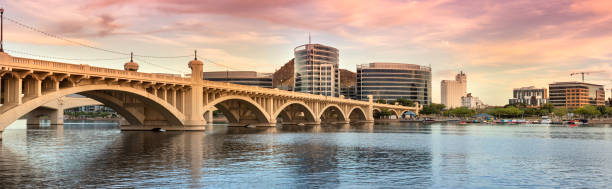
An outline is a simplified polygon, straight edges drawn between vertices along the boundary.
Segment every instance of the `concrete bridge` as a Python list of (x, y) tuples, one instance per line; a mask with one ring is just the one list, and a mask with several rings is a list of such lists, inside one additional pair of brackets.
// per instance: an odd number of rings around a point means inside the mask
[(153, 128), (163, 128), (169, 130), (204, 130), (214, 108), (220, 110), (227, 118), (231, 125), (275, 126), (277, 121), (286, 124), (313, 124), (330, 123), (373, 122), (373, 109), (388, 109), (399, 115), (406, 111), (418, 112), (418, 104), (414, 107), (373, 103), (371, 96), (368, 102), (264, 88), (209, 81), (203, 80), (203, 63), (195, 58), (187, 64), (192, 71), (191, 77), (182, 77), (177, 75), (144, 73), (137, 72), (138, 65), (132, 61), (125, 64), (125, 70), (111, 69), (106, 68), (15, 57), (0, 52), (0, 132), (17, 119), (46, 104), (70, 94), (79, 94), (95, 100), (115, 110), (130, 123), (121, 126), (121, 130), (149, 130)]

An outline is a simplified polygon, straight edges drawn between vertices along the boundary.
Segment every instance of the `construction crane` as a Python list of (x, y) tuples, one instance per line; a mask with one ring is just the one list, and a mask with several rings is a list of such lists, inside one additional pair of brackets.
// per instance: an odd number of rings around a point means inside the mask
[(570, 74), (570, 76), (573, 76), (579, 74), (582, 76), (582, 82), (584, 82), (584, 75), (587, 74), (587, 75), (591, 73), (600, 73), (604, 71), (586, 71), (584, 72), (575, 72)]

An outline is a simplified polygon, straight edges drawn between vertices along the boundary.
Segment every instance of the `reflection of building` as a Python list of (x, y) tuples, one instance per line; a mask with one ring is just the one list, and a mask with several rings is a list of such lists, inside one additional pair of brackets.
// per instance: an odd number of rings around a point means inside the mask
[(400, 98), (411, 100), (423, 105), (431, 104), (431, 67), (423, 66), (413, 64), (395, 63), (370, 63), (357, 66), (357, 95), (360, 100), (368, 100), (368, 95), (373, 95), (375, 99), (383, 99), (389, 101), (394, 101)]
[(592, 84), (581, 82), (557, 82), (555, 83), (549, 84), (549, 89), (550, 103), (557, 107), (574, 108), (578, 108), (588, 104), (593, 105), (605, 105), (605, 94), (604, 90), (603, 85)]
[(513, 98), (509, 100), (509, 104), (513, 104), (520, 103), (526, 104), (528, 106), (539, 106), (548, 102), (548, 89), (544, 88), (535, 88), (533, 85), (529, 87), (515, 88), (513, 91)]
[(258, 73), (254, 71), (217, 71), (215, 72), (203, 72), (203, 76), (205, 80), (215, 81), (222, 82), (226, 82), (243, 85), (255, 86), (267, 88), (272, 88), (272, 74), (268, 73)]
[(348, 70), (342, 69), (340, 69), (340, 83), (341, 95), (342, 95), (346, 98), (353, 99), (357, 99), (356, 94), (356, 73)]
[(275, 71), (273, 75), (273, 87), (276, 88), (283, 90), (293, 91), (294, 83), (294, 59), (292, 59), (284, 65), (278, 70)]
[(459, 107), (462, 105), (461, 101), (461, 97), (466, 96), (467, 80), (466, 74), (460, 71), (460, 74), (457, 74), (455, 80), (441, 80), (441, 102), (448, 108), (452, 108)]
[(471, 93), (469, 93), (465, 96), (461, 97), (462, 107), (466, 107), (472, 109), (482, 109), (486, 108), (486, 105), (477, 97), (472, 96)]
[(304, 44), (306, 45), (299, 46), (294, 49), (294, 53), (295, 57), (294, 62), (295, 85), (294, 90), (299, 92), (324, 95), (325, 96), (339, 96), (340, 90), (339, 84), (340, 82), (338, 66), (339, 51), (335, 48), (319, 44)]

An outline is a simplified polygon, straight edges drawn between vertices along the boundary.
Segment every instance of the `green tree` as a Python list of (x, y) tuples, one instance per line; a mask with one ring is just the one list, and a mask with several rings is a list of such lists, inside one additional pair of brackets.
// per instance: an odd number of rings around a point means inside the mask
[(540, 106), (540, 110), (545, 114), (551, 113), (553, 112), (555, 108), (553, 104), (549, 103), (545, 103), (547, 104), (544, 104)]
[(400, 98), (396, 100), (397, 103), (398, 101), (399, 105), (406, 106), (415, 106), (415, 102), (414, 101), (402, 98)]
[(449, 113), (449, 115), (460, 117), (471, 117), (475, 115), (475, 110), (470, 109), (466, 107), (458, 107), (460, 108), (455, 108), (448, 111)]
[(387, 104), (387, 101), (383, 99), (379, 99), (375, 101), (377, 102), (375, 103), (386, 104)]
[(441, 114), (443, 109), (445, 108), (445, 105), (443, 104), (439, 104), (431, 103), (433, 104), (423, 106), (419, 113), (422, 114), (426, 115), (437, 114)]
[(555, 116), (562, 117), (566, 116), (568, 112), (568, 109), (563, 107), (561, 108), (557, 108), (553, 110), (553, 113)]
[(574, 114), (577, 114), (587, 118), (590, 118), (601, 115), (601, 113), (597, 108), (597, 107), (590, 105), (585, 105), (585, 106), (578, 108), (573, 111)]
[(523, 110), (525, 115), (532, 116), (537, 116), (541, 114), (541, 110), (536, 108), (526, 108)]

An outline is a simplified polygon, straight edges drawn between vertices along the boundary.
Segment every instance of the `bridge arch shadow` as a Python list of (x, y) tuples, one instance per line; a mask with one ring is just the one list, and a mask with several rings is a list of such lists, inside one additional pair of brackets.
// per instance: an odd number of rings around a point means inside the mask
[(358, 106), (357, 106), (353, 108), (348, 112), (348, 118), (350, 121), (351, 122), (358, 122), (368, 120), (367, 117), (368, 117), (364, 109)]
[(209, 111), (216, 108), (227, 118), (229, 126), (245, 126), (250, 124), (257, 125), (262, 125), (269, 126), (276, 123), (272, 121), (269, 114), (265, 110), (265, 109), (251, 98), (246, 96), (239, 96), (233, 95), (231, 96), (226, 96), (218, 98), (206, 104), (204, 107), (205, 114), (213, 112)]
[(321, 109), (321, 112), (318, 117), (320, 118), (322, 124), (323, 123), (347, 123), (350, 121), (346, 118), (345, 114), (346, 115), (338, 105), (332, 104), (330, 104)]
[(321, 122), (317, 118), (312, 110), (308, 105), (303, 102), (297, 101), (289, 101), (279, 107), (276, 112), (272, 116), (272, 118), (277, 120), (277, 122), (279, 121), (283, 124), (317, 124)]

